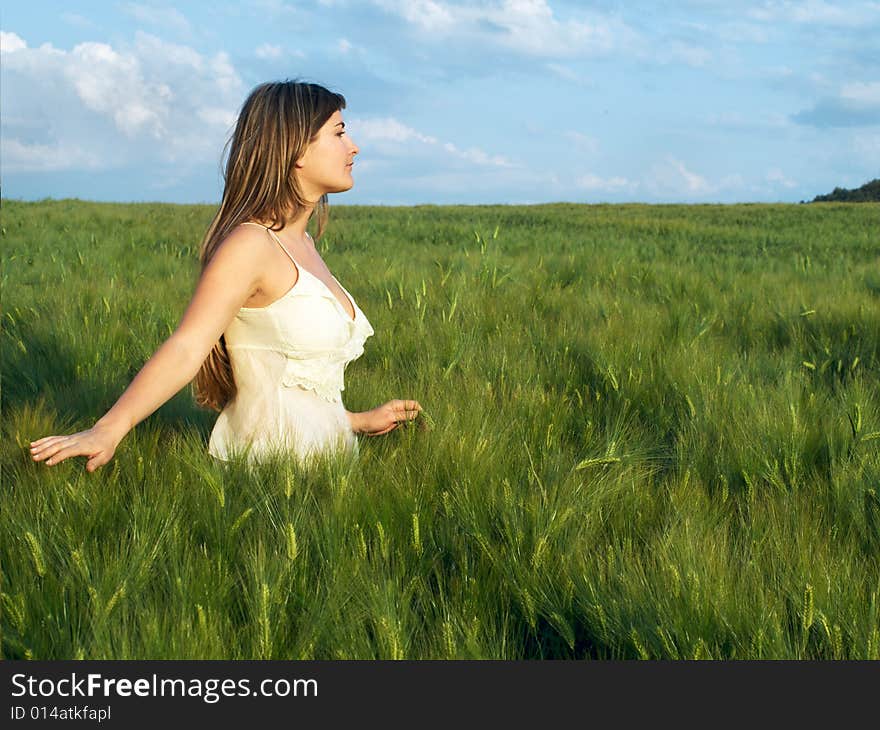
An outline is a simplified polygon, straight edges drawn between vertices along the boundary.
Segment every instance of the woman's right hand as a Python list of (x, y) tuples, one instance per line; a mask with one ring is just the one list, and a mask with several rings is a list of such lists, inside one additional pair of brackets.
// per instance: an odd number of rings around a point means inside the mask
[(117, 431), (106, 425), (97, 424), (90, 429), (69, 435), (48, 436), (31, 442), (31, 454), (34, 461), (44, 461), (48, 465), (54, 465), (74, 456), (87, 456), (86, 470), (92, 472), (109, 462), (112, 458), (121, 439)]
[(402, 423), (406, 424), (417, 417), (422, 410), (421, 404), (414, 400), (395, 399), (369, 411), (361, 413), (360, 432), (368, 436), (377, 436), (385, 434), (396, 428)]

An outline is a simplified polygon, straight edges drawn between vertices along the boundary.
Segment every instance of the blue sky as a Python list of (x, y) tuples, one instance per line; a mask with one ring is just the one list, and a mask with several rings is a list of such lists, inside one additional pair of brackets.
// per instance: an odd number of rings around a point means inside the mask
[(114, 201), (217, 202), (221, 194), (220, 155), (238, 109), (251, 87), (266, 80), (300, 78), (321, 83), (347, 97), (346, 125), (361, 150), (354, 169), (355, 187), (332, 202), (351, 204), (602, 202), (707, 202), (796, 201), (880, 177), (880, 2), (783, 1), (571, 2), (556, 0), (498, 0), (466, 3), (437, 0), (257, 0), (228, 3), (218, 0), (171, 4), (146, 2), (14, 2), (3, 6), (0, 69), (0, 174), (5, 198), (73, 197)]

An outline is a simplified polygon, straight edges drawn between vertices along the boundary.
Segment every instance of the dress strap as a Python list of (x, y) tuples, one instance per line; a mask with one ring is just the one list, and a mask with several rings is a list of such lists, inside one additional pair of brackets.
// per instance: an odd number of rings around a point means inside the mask
[(301, 268), (294, 258), (274, 232), (268, 227), (258, 223), (252, 222), (243, 222), (242, 225), (254, 225), (265, 229), (269, 234), (279, 245), (288, 256), (297, 268), (297, 272)]

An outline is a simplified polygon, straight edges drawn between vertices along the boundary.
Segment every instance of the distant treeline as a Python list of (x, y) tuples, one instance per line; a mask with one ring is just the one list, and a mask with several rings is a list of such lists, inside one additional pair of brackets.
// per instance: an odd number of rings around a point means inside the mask
[(858, 188), (853, 190), (837, 187), (829, 194), (816, 196), (812, 202), (873, 202), (880, 201), (880, 179), (874, 179)]

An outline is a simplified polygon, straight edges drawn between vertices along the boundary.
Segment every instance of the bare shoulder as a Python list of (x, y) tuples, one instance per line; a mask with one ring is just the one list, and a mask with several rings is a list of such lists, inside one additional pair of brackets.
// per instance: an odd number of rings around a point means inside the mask
[(247, 279), (254, 289), (259, 288), (267, 271), (267, 253), (271, 250), (269, 246), (270, 240), (265, 229), (260, 227), (247, 225), (238, 225), (219, 244), (212, 258), (210, 265), (234, 272), (239, 277)]
[(265, 231), (252, 226), (239, 226), (221, 241), (210, 260), (201, 273), (195, 292), (175, 334), (183, 338), (189, 348), (204, 360), (213, 345), (226, 330), (236, 314), (262, 285), (267, 266), (267, 256), (261, 234), (265, 237)]
[(228, 256), (239, 257), (263, 253), (271, 241), (266, 229), (262, 227), (251, 225), (239, 224), (219, 243), (218, 252), (222, 249), (229, 251)]

